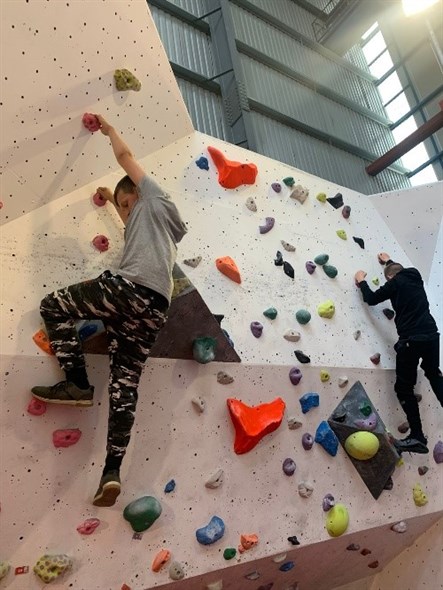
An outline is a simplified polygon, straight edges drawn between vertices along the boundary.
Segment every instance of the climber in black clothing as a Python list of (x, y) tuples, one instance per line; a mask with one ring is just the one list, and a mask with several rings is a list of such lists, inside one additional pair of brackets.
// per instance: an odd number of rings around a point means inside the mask
[(417, 379), (417, 367), (421, 358), (421, 367), (440, 403), (443, 407), (443, 377), (439, 367), (439, 334), (436, 323), (429, 310), (429, 305), (420, 273), (414, 268), (405, 268), (400, 264), (392, 261), (387, 253), (378, 254), (379, 263), (386, 265), (384, 272), (387, 282), (373, 293), (365, 279), (367, 273), (360, 270), (355, 275), (355, 283), (361, 290), (365, 302), (370, 305), (375, 305), (389, 299), (396, 314), (395, 321), (399, 339), (394, 348), (396, 352), (396, 378), (395, 389), (399, 401), (407, 417), (410, 429), (409, 437), (396, 441), (395, 445), (398, 451), (406, 451), (418, 453), (428, 453), (427, 440), (423, 432), (417, 399), (413, 392)]

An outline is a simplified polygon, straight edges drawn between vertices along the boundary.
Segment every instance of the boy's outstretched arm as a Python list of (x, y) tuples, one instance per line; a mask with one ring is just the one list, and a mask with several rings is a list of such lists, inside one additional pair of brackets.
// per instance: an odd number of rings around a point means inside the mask
[(393, 282), (388, 282), (374, 292), (370, 288), (366, 280), (365, 280), (367, 273), (361, 270), (356, 272), (354, 277), (356, 286), (361, 289), (364, 302), (371, 306), (375, 305), (391, 298), (395, 289)]
[(103, 135), (108, 136), (116, 159), (119, 164), (134, 183), (137, 186), (145, 175), (145, 171), (143, 169), (135, 159), (133, 154), (130, 148), (123, 140), (115, 128), (106, 121), (103, 116), (96, 114), (96, 116), (100, 123), (101, 127), (100, 129)]

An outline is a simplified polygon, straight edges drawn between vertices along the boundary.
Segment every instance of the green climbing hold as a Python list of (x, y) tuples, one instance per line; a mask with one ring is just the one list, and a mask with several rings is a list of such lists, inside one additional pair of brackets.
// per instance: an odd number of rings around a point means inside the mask
[(129, 70), (125, 69), (117, 69), (114, 73), (114, 78), (117, 90), (122, 91), (130, 90), (139, 91), (141, 88), (141, 83)]
[(154, 522), (158, 519), (162, 511), (161, 503), (153, 496), (145, 496), (133, 501), (125, 507), (123, 514), (124, 518), (131, 524), (132, 529), (136, 532), (142, 532), (151, 527)]
[(193, 342), (193, 359), (202, 364), (208, 363), (214, 360), (217, 343), (217, 341), (210, 337), (202, 337), (196, 338)]
[(339, 229), (341, 230), (337, 230), (336, 233), (339, 238), (343, 240), (347, 240), (347, 235), (345, 230)]
[(230, 548), (226, 548), (223, 553), (223, 556), (225, 560), (229, 560), (235, 557), (235, 556), (237, 552), (235, 548), (228, 547)]
[(277, 311), (274, 307), (269, 307), (271, 308), (266, 309), (263, 313), (264, 316), (272, 320), (274, 320), (277, 316), (278, 312)]
[(317, 194), (316, 199), (322, 203), (326, 203), (327, 197), (327, 195), (325, 193), (321, 192)]
[(329, 255), (325, 254), (321, 254), (317, 256), (314, 259), (315, 264), (316, 264), (321, 266), (327, 263), (329, 259)]
[(368, 403), (364, 402), (359, 406), (359, 411), (366, 417), (370, 416), (373, 411), (372, 407), (368, 404)]
[(380, 282), (378, 277), (375, 277), (372, 279), (372, 283), (376, 286), (378, 286)]
[(323, 269), (326, 275), (330, 278), (334, 278), (337, 276), (338, 272), (337, 268), (335, 266), (326, 264), (323, 267)]
[(283, 179), (283, 182), (286, 186), (291, 187), (295, 184), (295, 181), (293, 177), (287, 177)]
[(334, 303), (330, 300), (327, 300), (319, 305), (317, 309), (319, 317), (330, 319), (334, 316), (335, 311), (335, 307)]
[(310, 320), (311, 316), (310, 312), (304, 309), (301, 309), (297, 311), (295, 315), (298, 322), (303, 325), (307, 324)]

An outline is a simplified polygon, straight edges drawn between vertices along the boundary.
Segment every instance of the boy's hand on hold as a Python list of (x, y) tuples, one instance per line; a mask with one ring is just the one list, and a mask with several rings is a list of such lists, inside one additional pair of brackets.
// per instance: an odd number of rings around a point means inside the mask
[(383, 265), (390, 260), (390, 256), (388, 253), (382, 252), (378, 254), (378, 259), (379, 263)]
[(112, 127), (105, 119), (102, 115), (98, 114), (94, 115), (96, 116), (100, 124), (100, 129), (103, 135), (108, 136), (110, 131)]
[(96, 190), (97, 194), (98, 192), (102, 198), (108, 201), (113, 202), (113, 194), (111, 190), (107, 187), (98, 187)]
[(355, 273), (355, 278), (354, 276), (356, 286), (359, 287), (359, 283), (365, 280), (367, 273), (364, 271), (360, 270)]

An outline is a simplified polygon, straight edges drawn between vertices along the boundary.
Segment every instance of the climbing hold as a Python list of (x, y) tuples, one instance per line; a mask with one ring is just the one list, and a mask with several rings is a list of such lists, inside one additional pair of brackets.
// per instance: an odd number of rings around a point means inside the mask
[(347, 384), (348, 383), (348, 379), (347, 376), (343, 376), (338, 378), (338, 384), (340, 388), (344, 388)]
[(300, 397), (299, 401), (301, 405), (301, 409), (303, 414), (305, 414), (311, 410), (311, 409), (319, 406), (319, 395), (313, 392), (309, 392)]
[(317, 428), (315, 436), (315, 441), (323, 447), (325, 451), (329, 453), (331, 456), (335, 456), (337, 454), (338, 446), (338, 440), (335, 434), (332, 430), (329, 425), (327, 421), (322, 421)]
[(88, 535), (92, 534), (100, 524), (100, 520), (96, 518), (91, 518), (86, 520), (78, 526), (76, 530), (81, 534)]
[(202, 260), (202, 256), (198, 256), (196, 257), (183, 260), (183, 262), (184, 264), (193, 268), (195, 268), (199, 265)]
[(347, 412), (342, 410), (336, 410), (331, 417), (334, 422), (344, 423), (346, 421), (347, 417)]
[(369, 568), (374, 569), (378, 567), (379, 565), (379, 564), (378, 560), (376, 560), (368, 564), (368, 566)]
[(234, 382), (234, 378), (225, 372), (220, 370), (217, 374), (217, 382), (224, 385), (230, 384)]
[(281, 240), (281, 243), (283, 247), (286, 251), (293, 252), (294, 252), (296, 248), (291, 244), (283, 240)]
[(322, 501), (322, 507), (323, 511), (328, 512), (335, 504), (335, 500), (331, 493), (327, 493), (324, 497)]
[(234, 450), (236, 454), (242, 454), (247, 452), (254, 448), (265, 435), (274, 431), (280, 426), (285, 409), (285, 403), (281, 398), (277, 398), (271, 402), (262, 404), (255, 406), (248, 406), (239, 400), (230, 397), (227, 401), (228, 409), (235, 428), (235, 435)]
[(355, 242), (359, 245), (361, 249), (365, 249), (364, 239), (357, 237), (354, 236), (353, 238), (354, 242)]
[(123, 516), (130, 524), (134, 532), (142, 532), (150, 528), (159, 517), (161, 515), (162, 509), (160, 502), (154, 496), (144, 496), (133, 501), (126, 506), (123, 512)]
[(297, 386), (300, 382), (302, 378), (302, 374), (301, 370), (297, 367), (292, 367), (289, 372), (289, 378), (292, 384)]
[(39, 348), (45, 352), (50, 355), (55, 355), (51, 345), (48, 337), (46, 333), (41, 329), (35, 333), (32, 338), (35, 343)]
[(260, 573), (257, 571), (255, 570), (244, 576), (244, 577), (249, 580), (254, 581), (256, 580), (260, 577)]
[(300, 543), (295, 535), (287, 538), (288, 542), (289, 542), (293, 545), (300, 545)]
[(216, 266), (219, 271), (233, 281), (239, 284), (241, 283), (241, 279), (239, 270), (236, 264), (232, 258), (228, 256), (224, 256), (226, 257), (221, 257), (216, 259)]
[(329, 381), (330, 377), (330, 376), (329, 372), (325, 369), (321, 369), (320, 372), (320, 378), (321, 382), (325, 382)]
[(357, 431), (347, 437), (344, 446), (347, 453), (355, 459), (364, 461), (370, 459), (375, 456), (379, 449), (380, 443), (376, 435), (371, 432), (365, 431)]
[(353, 334), (354, 339), (357, 340), (360, 338), (361, 334), (361, 330), (356, 330)]
[(205, 401), (200, 397), (198, 396), (191, 398), (191, 402), (198, 413), (203, 413), (205, 409)]
[(394, 318), (395, 314), (395, 313), (392, 309), (388, 308), (385, 308), (382, 310), (384, 315), (386, 316), (388, 320), (392, 320)]
[(309, 194), (309, 189), (301, 185), (297, 185), (293, 187), (291, 192), (289, 196), (293, 199), (296, 200), (302, 204), (305, 202)]
[(433, 457), (436, 463), (438, 464), (443, 463), (443, 443), (442, 441), (438, 441), (435, 445), (433, 451)]
[(391, 530), (397, 533), (399, 533), (401, 534), (406, 532), (408, 527), (406, 522), (405, 521), (401, 521), (397, 523), (396, 523), (391, 526)]
[(414, 394), (416, 398), (418, 403), (420, 403), (422, 400), (422, 394), (418, 393), (416, 393)]
[(279, 568), (280, 571), (285, 572), (289, 571), (294, 568), (295, 564), (293, 561), (288, 561), (281, 565)]
[(324, 266), (323, 264), (323, 269), (326, 275), (330, 278), (334, 278), (337, 276), (338, 272), (337, 268), (335, 266), (326, 264)]
[(389, 477), (385, 484), (383, 489), (388, 491), (393, 489), (394, 485), (394, 483), (392, 477)]
[(345, 230), (340, 229), (336, 231), (337, 236), (341, 239), (343, 240), (347, 240), (347, 235)]
[(249, 550), (257, 545), (259, 540), (257, 535), (255, 534), (245, 534), (247, 535), (242, 534), (240, 537), (240, 544), (238, 547), (239, 552), (242, 553), (247, 550)]
[(360, 549), (360, 545), (354, 543), (350, 543), (352, 544), (348, 545), (346, 549), (349, 551), (359, 551)]
[(315, 263), (311, 261), (307, 261), (305, 264), (305, 267), (307, 271), (309, 274), (313, 274), (316, 268), (316, 264)]
[(133, 90), (137, 92), (141, 89), (141, 84), (139, 80), (127, 69), (123, 68), (124, 69), (116, 69), (114, 73), (114, 78), (117, 90), (120, 91)]
[(291, 187), (295, 184), (295, 181), (293, 177), (287, 177), (283, 179), (283, 182), (286, 186)]
[(222, 329), (222, 332), (226, 338), (229, 344), (232, 348), (236, 348), (235, 347), (234, 343), (230, 337), (228, 332), (224, 329)]
[(295, 316), (298, 322), (303, 325), (307, 324), (311, 319), (311, 315), (309, 311), (304, 309), (301, 309), (296, 312)]
[(151, 570), (154, 572), (159, 572), (164, 565), (168, 562), (171, 556), (171, 552), (169, 550), (165, 549), (161, 549), (155, 556), (151, 566)]
[(359, 405), (359, 410), (365, 417), (369, 417), (373, 411), (372, 406), (368, 403), (364, 401)]
[(342, 210), (342, 214), (343, 218), (348, 219), (350, 216), (351, 211), (351, 207), (347, 205), (345, 205)]
[(372, 283), (376, 286), (378, 286), (380, 282), (379, 278), (377, 277), (373, 277), (372, 279)]
[(174, 278), (173, 281), (173, 291), (171, 297), (173, 299), (177, 297), (184, 291), (189, 287), (191, 286), (191, 284), (190, 280), (186, 277), (181, 277), (183, 278)]
[(320, 254), (314, 258), (314, 263), (320, 266), (322, 266), (327, 263), (329, 259), (329, 255), (327, 254)]
[(272, 561), (275, 563), (280, 563), (286, 560), (287, 554), (285, 553), (278, 555), (272, 558)]
[(284, 333), (283, 338), (286, 340), (291, 342), (295, 342), (299, 341), (301, 337), (300, 333), (292, 329), (289, 329)]
[(427, 504), (428, 500), (426, 495), (422, 488), (421, 488), (420, 484), (417, 483), (413, 488), (413, 498), (416, 505), (416, 506), (421, 507)]
[(89, 113), (84, 113), (83, 117), (82, 118), (82, 122), (85, 128), (92, 133), (93, 133), (99, 130), (101, 126), (99, 121), (97, 117), (93, 114)]
[(223, 581), (221, 580), (217, 580), (217, 581), (210, 583), (206, 585), (206, 590), (223, 590)]
[(247, 198), (246, 202), (246, 206), (250, 211), (255, 212), (257, 211), (257, 206), (255, 201), (253, 197), (251, 196)]
[(223, 556), (225, 560), (230, 560), (234, 558), (237, 552), (238, 551), (234, 548), (231, 547), (227, 548), (226, 548), (223, 553)]
[(307, 498), (311, 496), (313, 492), (313, 485), (309, 482), (302, 481), (298, 486), (298, 492), (301, 497)]
[(97, 324), (88, 323), (84, 325), (78, 330), (78, 336), (79, 338), (82, 342), (97, 332), (98, 328)]
[(33, 415), (38, 416), (39, 416), (45, 413), (47, 408), (47, 404), (44, 402), (35, 398), (31, 398), (31, 399), (27, 407), (27, 412)]
[(72, 567), (72, 562), (71, 558), (64, 554), (51, 555), (45, 554), (37, 561), (33, 569), (34, 573), (45, 583), (50, 583), (61, 575), (70, 568)]
[(235, 161), (228, 160), (221, 151), (208, 145), (208, 151), (218, 171), (218, 182), (223, 188), (232, 189), (244, 184), (251, 185), (255, 183), (258, 170), (255, 164), (242, 163)]
[(172, 479), (166, 483), (164, 490), (164, 493), (168, 493), (166, 494), (173, 492), (176, 486), (176, 483), (174, 479)]
[(256, 321), (252, 321), (250, 325), (250, 329), (252, 333), (256, 338), (260, 338), (263, 332), (263, 326), (260, 322)]
[(283, 461), (282, 468), (284, 473), (288, 476), (292, 476), (294, 473), (296, 469), (296, 465), (293, 459), (289, 458), (287, 458)]
[(358, 428), (363, 431), (371, 431), (375, 430), (378, 421), (376, 413), (372, 413), (365, 419), (358, 419), (354, 421), (354, 425)]
[(198, 168), (209, 171), (209, 164), (208, 159), (204, 156), (200, 156), (195, 162)]
[(375, 365), (378, 365), (380, 362), (381, 357), (380, 353), (374, 353), (370, 358), (371, 362)]
[(213, 516), (208, 524), (201, 528), (196, 530), (196, 537), (198, 542), (203, 545), (209, 545), (214, 543), (223, 537), (225, 530), (225, 526), (223, 520), (217, 516)]
[(299, 428), (302, 426), (302, 422), (299, 421), (296, 417), (292, 416), (287, 418), (288, 429), (294, 430)]
[(426, 466), (420, 466), (419, 468), (418, 466), (418, 471), (419, 475), (423, 476), (424, 475), (428, 472), (429, 468)]
[(288, 276), (293, 279), (295, 275), (294, 269), (291, 264), (286, 261), (284, 261), (283, 267), (284, 273)]
[(281, 184), (279, 182), (275, 182), (271, 184), (272, 189), (277, 193), (280, 193), (282, 189)]
[(97, 191), (93, 196), (92, 199), (94, 204), (98, 207), (102, 207), (106, 205), (107, 203), (107, 199), (104, 198), (101, 193)]
[(284, 264), (284, 262), (281, 251), (277, 251), (274, 261), (275, 266), (283, 266)]
[(8, 562), (4, 561), (0, 561), (0, 580), (5, 577), (8, 573), (10, 569), (10, 565)]
[(173, 580), (179, 580), (183, 579), (185, 575), (184, 570), (182, 566), (179, 562), (174, 561), (170, 564), (169, 571), (169, 577)]
[(273, 582), (269, 582), (269, 583), (259, 586), (260, 587), (256, 590), (272, 590), (274, 583)]
[(274, 320), (277, 316), (278, 313), (276, 308), (272, 307), (266, 309), (263, 313), (264, 316), (272, 320)]
[(81, 436), (82, 432), (78, 429), (66, 429), (62, 430), (58, 430), (54, 431), (52, 436), (53, 440), (53, 443), (56, 448), (63, 447), (65, 448), (73, 445), (77, 443)]
[(338, 193), (333, 197), (325, 199), (336, 209), (337, 209), (343, 206), (343, 197), (341, 193)]
[(217, 343), (217, 341), (210, 337), (202, 337), (196, 338), (193, 342), (193, 359), (202, 364), (208, 363), (214, 360)]
[(109, 241), (107, 237), (103, 235), (96, 235), (92, 241), (93, 246), (98, 250), (101, 252), (106, 252), (109, 248)]
[(300, 363), (305, 364), (310, 363), (310, 357), (309, 357), (302, 352), (304, 351), (299, 350), (295, 350), (294, 353), (297, 359)]
[(326, 301), (320, 304), (317, 309), (319, 317), (330, 319), (334, 316), (335, 310), (335, 306), (332, 300), (326, 300)]
[(327, 512), (326, 527), (327, 531), (331, 537), (337, 537), (343, 534), (347, 530), (349, 522), (349, 516), (348, 512), (346, 508), (343, 504), (336, 504)]
[(302, 437), (302, 445), (305, 451), (306, 450), (311, 450), (313, 446), (314, 442), (314, 440), (313, 436), (309, 433), (304, 433)]
[(327, 197), (327, 195), (325, 193), (321, 192), (317, 194), (316, 197), (317, 200), (322, 203), (326, 203)]
[(373, 552), (370, 549), (364, 548), (360, 551), (361, 555), (365, 556), (370, 554)]
[(215, 489), (219, 487), (223, 483), (224, 479), (224, 470), (220, 469), (212, 475), (205, 483), (205, 487), (209, 488), (210, 489)]

